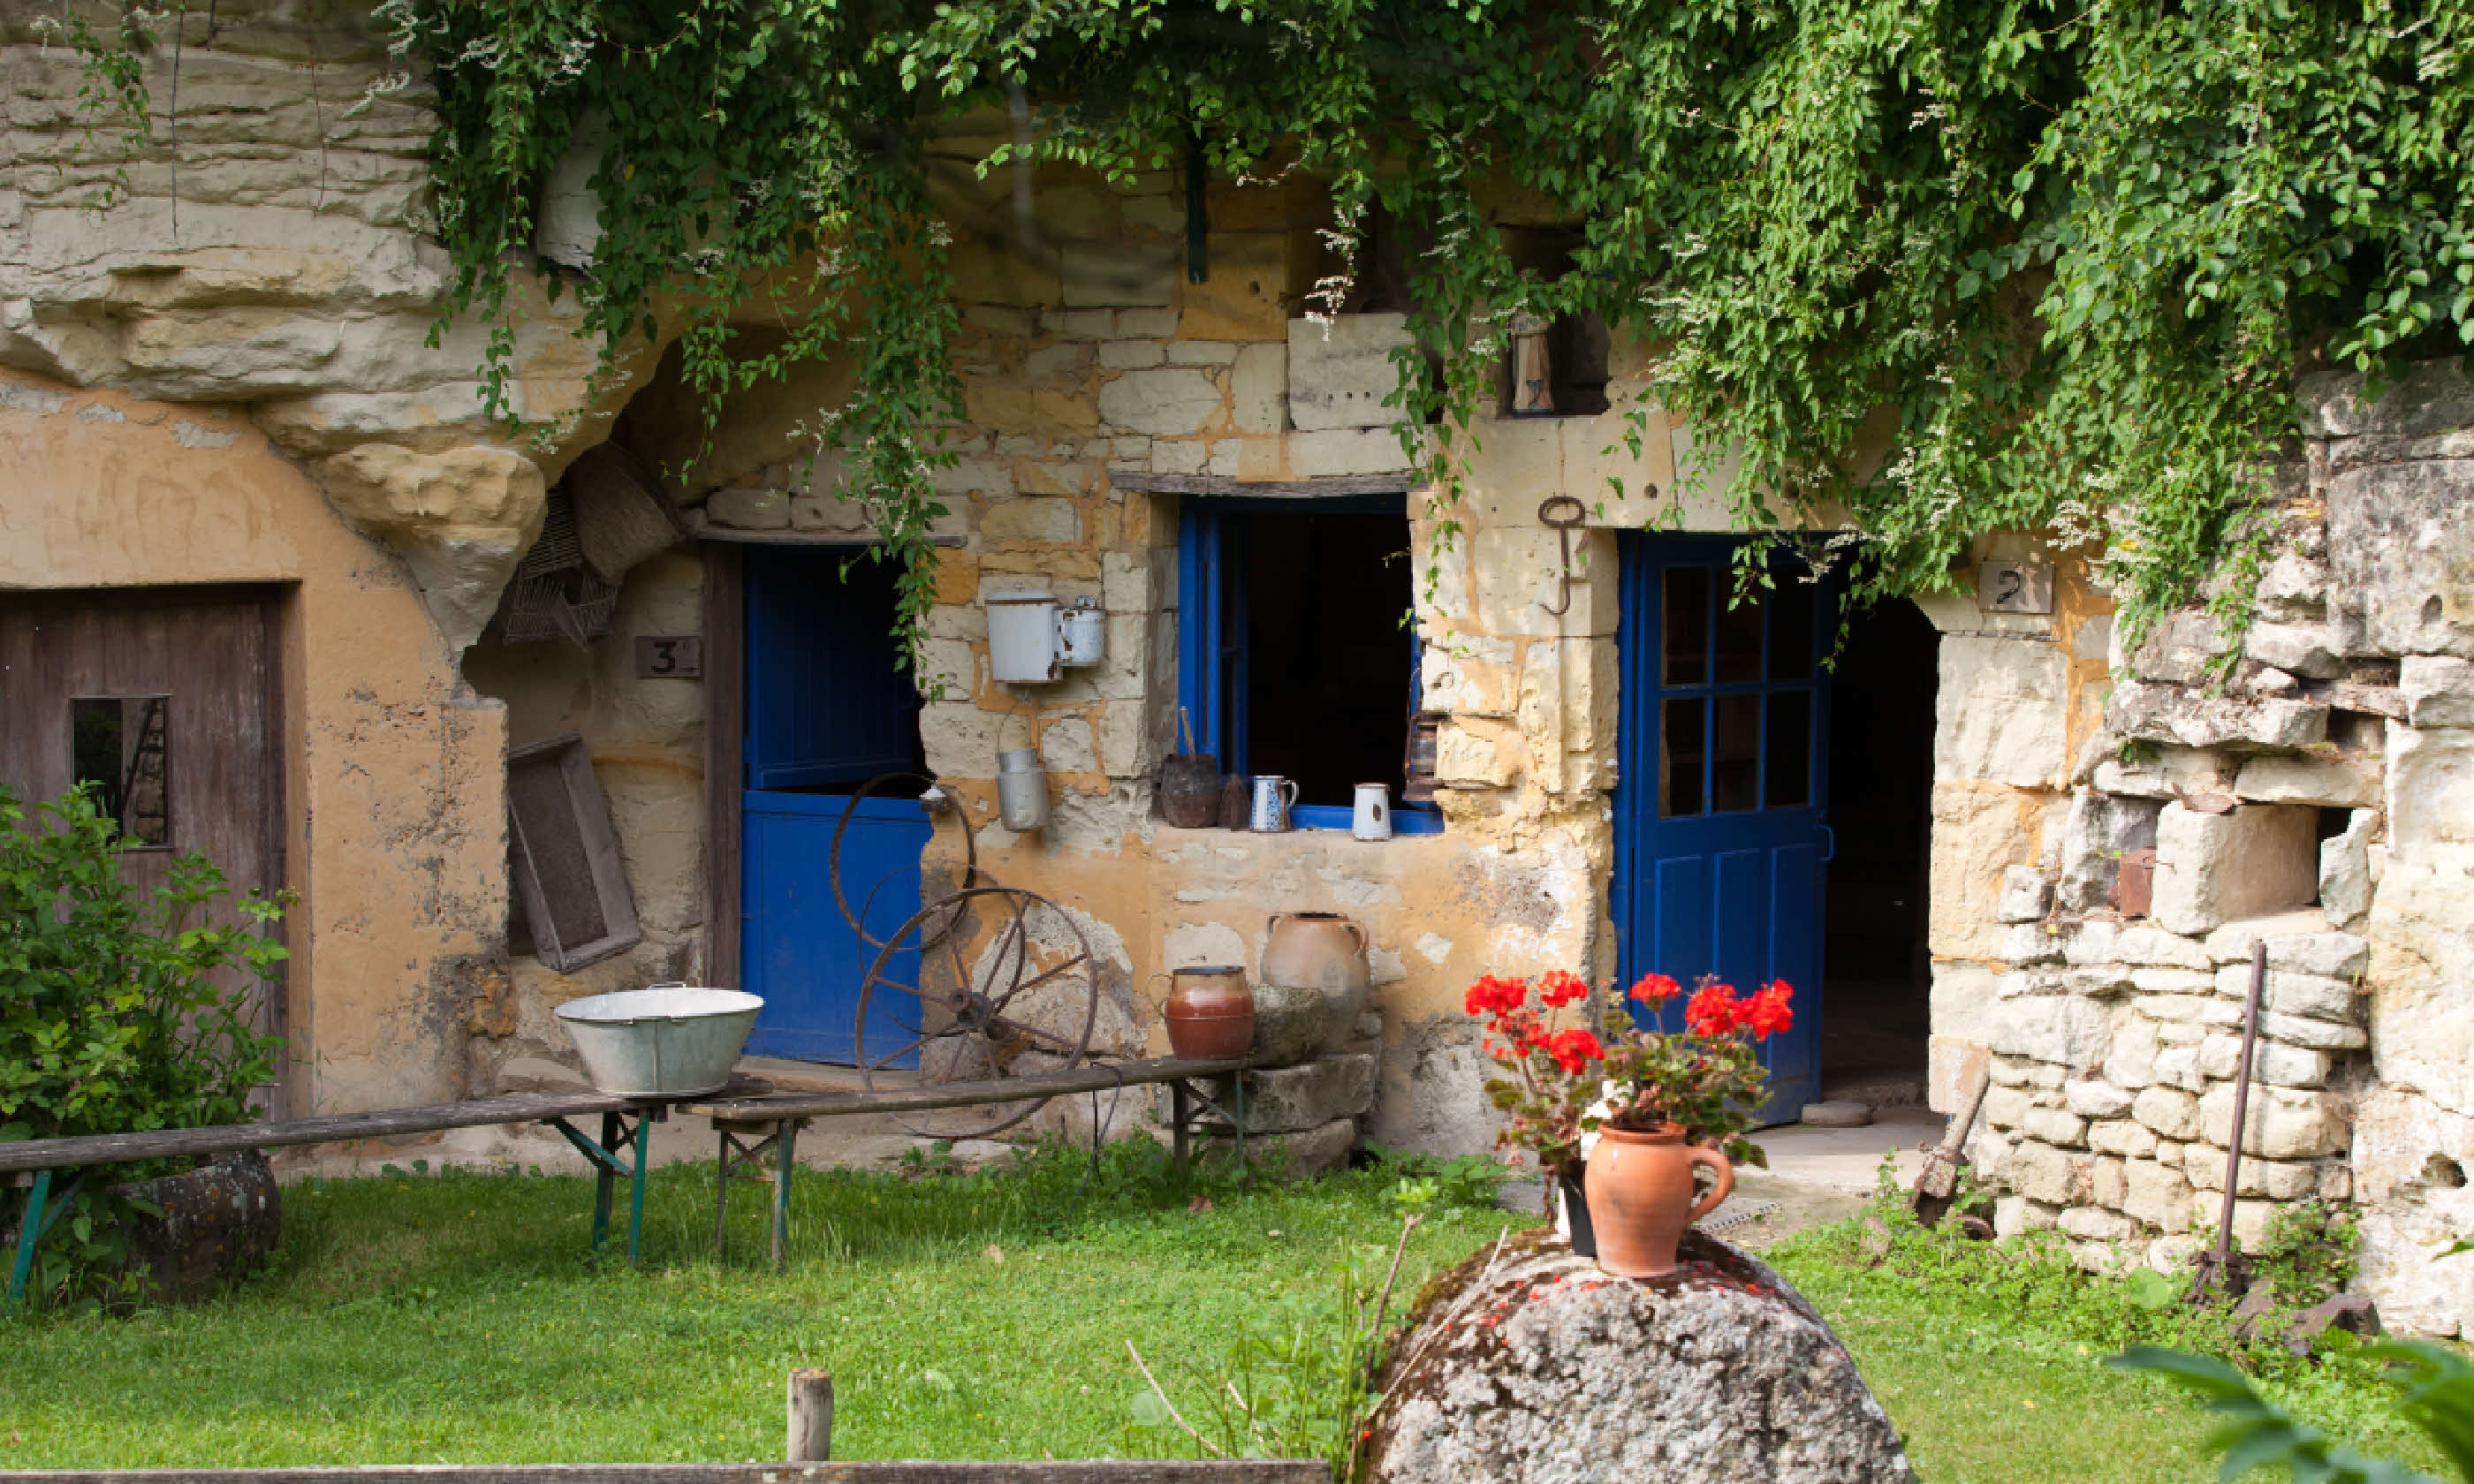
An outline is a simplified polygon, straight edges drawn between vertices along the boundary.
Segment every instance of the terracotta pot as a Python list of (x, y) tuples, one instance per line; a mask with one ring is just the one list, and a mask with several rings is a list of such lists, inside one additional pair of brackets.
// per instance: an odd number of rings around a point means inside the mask
[(1321, 990), (1326, 1000), (1326, 1017), (1321, 1050), (1335, 1053), (1356, 1036), (1356, 1022), (1365, 1006), (1370, 980), (1366, 928), (1343, 914), (1328, 912), (1275, 913), (1270, 920), (1260, 976), (1267, 984)]
[(1172, 989), (1162, 1011), (1172, 1050), (1179, 1058), (1208, 1060), (1246, 1055), (1253, 1041), (1256, 1018), (1254, 1000), (1242, 966), (1193, 966), (1171, 973)]
[[(1732, 1166), (1719, 1152), (1685, 1143), (1683, 1128), (1672, 1124), (1648, 1132), (1605, 1127), (1586, 1164), (1586, 1203), (1596, 1242), (1599, 1266), (1622, 1277), (1654, 1277), (1676, 1268), (1676, 1248), (1686, 1227), (1720, 1204), (1733, 1189)], [(1693, 1199), (1695, 1164), (1709, 1164), (1718, 1177), (1714, 1190), (1696, 1204)]]

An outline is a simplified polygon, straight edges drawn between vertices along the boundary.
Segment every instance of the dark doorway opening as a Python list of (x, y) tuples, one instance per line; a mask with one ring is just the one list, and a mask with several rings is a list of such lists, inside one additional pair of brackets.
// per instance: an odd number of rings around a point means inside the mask
[(1277, 774), (1296, 779), (1302, 803), (1346, 807), (1358, 781), (1385, 781), (1398, 794), (1402, 778), (1415, 648), (1414, 634), (1401, 623), (1412, 598), (1407, 525), (1397, 515), (1280, 513), (1244, 515), (1245, 593), (1245, 768), (1254, 774)]
[(1887, 598), (1852, 621), (1833, 674), (1829, 751), (1829, 821), (1835, 846), (1828, 870), (1828, 915), (1824, 949), (1827, 1002), (1821, 1056), (1822, 1095), (1887, 1106), (1923, 1105), (1928, 1066), (1930, 967), (1928, 941), (1931, 783), (1939, 634), (1913, 603)]

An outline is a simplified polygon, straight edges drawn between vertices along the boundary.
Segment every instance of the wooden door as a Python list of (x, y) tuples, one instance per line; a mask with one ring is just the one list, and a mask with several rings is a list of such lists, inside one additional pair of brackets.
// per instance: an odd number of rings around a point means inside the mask
[[(749, 1042), (751, 1054), (846, 1064), (858, 1060), (858, 995), (876, 948), (921, 906), (919, 862), (933, 830), (911, 789), (860, 801), (841, 844), (841, 897), (865, 924), (867, 942), (853, 930), (834, 894), (834, 840), (852, 794), (880, 774), (925, 773), (917, 724), (921, 702), (893, 638), (896, 568), (844, 552), (757, 547), (744, 556), (744, 696), (740, 839), (742, 987), (765, 999)], [(877, 996), (864, 1040), (871, 1059), (917, 1038), (897, 1016), (910, 1002), (901, 995)], [(907, 954), (886, 970), (906, 985), (919, 982), (915, 954)], [(889, 1065), (914, 1065), (915, 1054)]]
[(1777, 978), (1795, 989), (1794, 1026), (1762, 1046), (1772, 1083), (1763, 1123), (1791, 1122), (1818, 1093), (1828, 770), (1819, 741), (1829, 735), (1827, 676), (1820, 663), (1831, 616), (1826, 589), (1782, 571), (1767, 598), (1734, 603), (1733, 543), (1713, 539), (1641, 535), (1627, 539), (1620, 631), (1622, 699), (1614, 911), (1624, 983), (1655, 970), (1689, 986), (1709, 972), (1745, 992)]
[[(255, 888), (273, 893), (284, 884), (279, 646), (279, 588), (200, 587), (0, 593), (0, 781), (25, 805), (55, 800), (80, 779), (94, 779), (128, 832), (144, 842), (123, 855), (124, 873), (137, 892), (152, 893), (176, 853), (197, 850), (220, 867), (234, 897)], [(282, 994), (263, 994), (255, 1018), (261, 1031), (283, 1033)]]

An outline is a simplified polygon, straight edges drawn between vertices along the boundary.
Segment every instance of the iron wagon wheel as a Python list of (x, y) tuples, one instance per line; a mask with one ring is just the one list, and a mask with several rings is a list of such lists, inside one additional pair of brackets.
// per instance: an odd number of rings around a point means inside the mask
[[(914, 785), (920, 793), (938, 784), (933, 777), (904, 772), (881, 774), (863, 782), (846, 801), (836, 825), (829, 854), (829, 879), (837, 907), (857, 937), (861, 966), (868, 964), (871, 953), (884, 949), (885, 942), (869, 935), (864, 921), (876, 896), (900, 871), (871, 885), (858, 914), (854, 913), (844, 885), (842, 850), (846, 833), (861, 802), (885, 789), (898, 784)], [(964, 818), (961, 832), (965, 852), (962, 887), (993, 883), (978, 866), (975, 836)]]
[[(1100, 1001), (1097, 965), (1088, 939), (1068, 912), (1047, 897), (1014, 888), (978, 885), (924, 905), (882, 945), (869, 967), (859, 995), (854, 1041), (864, 1087), (873, 1091), (910, 1084), (910, 1070), (900, 1064), (916, 1053), (918, 1083), (996, 1083), (1079, 1066), (1087, 1056)], [(1006, 1097), (1000, 1089), (983, 1104), (894, 1115), (905, 1128), (922, 1137), (953, 1139), (987, 1137), (1027, 1119), (1048, 1101), (1044, 1096)], [(882, 1032), (870, 1046), (870, 1013), (881, 997), (893, 1002), (890, 1016), (900, 1039), (887, 1048)], [(897, 977), (907, 950), (917, 954), (916, 983)]]

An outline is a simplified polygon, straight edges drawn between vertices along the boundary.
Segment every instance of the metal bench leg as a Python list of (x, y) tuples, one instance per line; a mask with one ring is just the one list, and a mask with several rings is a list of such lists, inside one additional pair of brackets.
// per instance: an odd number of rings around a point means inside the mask
[(13, 1309), (24, 1303), (31, 1275), (34, 1254), (45, 1230), (44, 1214), (53, 1171), (36, 1170), (27, 1206), (19, 1228), (7, 1295), (8, 1305)]
[(716, 1169), (716, 1258), (720, 1259), (726, 1255), (726, 1214), (727, 1193), (733, 1166), (732, 1137), (727, 1130), (716, 1127), (717, 1150)]
[(1172, 1080), (1169, 1085), (1172, 1101), (1172, 1137), (1174, 1168), (1180, 1175), (1187, 1173), (1190, 1167), (1189, 1138), (1192, 1114), (1188, 1087), (1182, 1080)]
[[(615, 1174), (605, 1161), (594, 1161), (596, 1178), (591, 1250), (595, 1259), (603, 1256), (607, 1243), (613, 1201)], [(618, 1138), (619, 1119), (616, 1113), (605, 1113), (602, 1119), (600, 1145), (605, 1151), (614, 1148)]]
[(634, 1131), (634, 1157), (631, 1200), (629, 1259), (631, 1266), (641, 1267), (641, 1242), (644, 1197), (645, 1173), (651, 1118), (649, 1113), (639, 1112)]
[(800, 1120), (793, 1118), (780, 1121), (776, 1129), (776, 1166), (772, 1228), (772, 1258), (775, 1271), (781, 1273), (786, 1266), (788, 1226), (788, 1209), (792, 1173), (795, 1165), (794, 1150)]
[(1247, 1116), (1245, 1109), (1244, 1075), (1243, 1071), (1230, 1075), (1230, 1120), (1233, 1126), (1237, 1159), (1241, 1180), (1249, 1177), (1247, 1145)]

